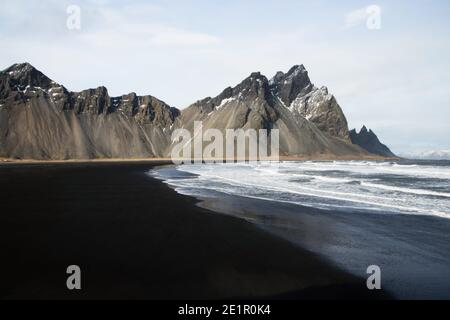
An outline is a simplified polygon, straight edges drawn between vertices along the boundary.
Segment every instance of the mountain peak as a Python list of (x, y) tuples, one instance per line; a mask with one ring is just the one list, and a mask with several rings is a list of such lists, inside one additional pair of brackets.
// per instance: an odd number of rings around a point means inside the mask
[(25, 62), (23, 63), (17, 63), (4, 70), (3, 73), (7, 74), (12, 81), (11, 81), (13, 85), (26, 86), (31, 86), (35, 87), (48, 88), (51, 86), (53, 81), (46, 76), (29, 63)]
[(264, 84), (268, 83), (268, 79), (263, 75), (259, 72), (253, 72), (238, 85), (235, 89), (237, 88), (242, 89), (249, 89), (249, 87), (259, 87), (263, 84)]
[(238, 85), (231, 90), (228, 91), (232, 91), (232, 95), (236, 95), (242, 97), (253, 98), (257, 96), (265, 97), (269, 93), (268, 79), (263, 75), (259, 72), (253, 72), (245, 79)]
[(372, 130), (368, 130), (365, 124), (357, 134), (356, 130), (350, 130), (350, 138), (353, 143), (358, 145), (362, 148), (366, 150), (371, 153), (387, 157), (396, 157), (396, 155), (385, 145), (380, 142), (376, 134)]
[(299, 64), (301, 65), (295, 65), (289, 70), (287, 74), (290, 75), (296, 73), (302, 73), (307, 72), (307, 71), (303, 64)]
[[(364, 124), (361, 129), (358, 134), (365, 135), (370, 134), (368, 133), (373, 133), (372, 130), (367, 129), (367, 128)], [(356, 130), (355, 131), (356, 133)]]
[(3, 71), (3, 72), (7, 73), (12, 76), (15, 75), (23, 74), (27, 74), (37, 70), (36, 68), (29, 63), (27, 62), (23, 62), (25, 63), (17, 63), (12, 65), (8, 68)]
[(286, 74), (280, 71), (271, 79), (270, 84), (271, 88), (275, 95), (279, 97), (283, 102), (287, 107), (297, 98), (300, 93), (304, 95), (310, 92), (314, 87), (309, 78), (308, 73), (305, 67), (301, 64), (302, 65), (294, 65)]
[(27, 67), (28, 68), (34, 68), (34, 66), (33, 66), (28, 62), (23, 62), (21, 63), (15, 63), (8, 68), (9, 69), (14, 69)]
[(262, 72), (255, 72), (251, 73), (249, 77), (243, 81), (249, 79), (253, 81), (261, 80), (265, 82), (266, 81), (268, 81), (266, 77), (265, 76), (260, 73)]

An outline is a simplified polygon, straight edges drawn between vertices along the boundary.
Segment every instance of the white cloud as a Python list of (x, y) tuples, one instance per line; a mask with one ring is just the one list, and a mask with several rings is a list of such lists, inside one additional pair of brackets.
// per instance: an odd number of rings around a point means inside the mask
[(152, 14), (160, 12), (164, 9), (156, 5), (144, 4), (132, 4), (122, 8), (100, 7), (96, 7), (96, 13), (92, 15), (97, 17), (95, 28), (80, 33), (80, 37), (95, 46), (101, 46), (122, 47), (126, 46), (144, 48), (147, 46), (199, 46), (215, 44), (219, 42), (219, 38), (215, 36), (206, 33), (187, 30), (156, 22), (149, 18)]
[(369, 15), (367, 11), (367, 8), (362, 8), (350, 12), (346, 15), (345, 20), (345, 28), (351, 28), (360, 25), (361, 23), (365, 23)]
[(124, 49), (143, 49), (155, 46), (200, 46), (216, 44), (220, 42), (219, 38), (208, 34), (192, 32), (163, 25), (151, 24), (120, 24), (109, 28), (104, 28), (90, 32), (81, 33), (78, 35), (80, 39), (90, 46), (103, 48), (108, 47), (120, 51)]
[(113, 5), (109, 0), (97, 0), (81, 1), (77, 4), (81, 10), (81, 27), (79, 31), (72, 32), (66, 28), (67, 6), (71, 2), (63, 1), (53, 1), (42, 4), (33, 3), (17, 0), (17, 2), (0, 2), (0, 35), (16, 40), (30, 42), (37, 41), (41, 42), (46, 41), (52, 44), (56, 42), (63, 43), (66, 39), (81, 40), (85, 44), (97, 47), (106, 47), (129, 46), (141, 48), (148, 46), (202, 46), (216, 44), (221, 41), (217, 36), (164, 22), (158, 19), (165, 10), (163, 6), (142, 2), (125, 2)]

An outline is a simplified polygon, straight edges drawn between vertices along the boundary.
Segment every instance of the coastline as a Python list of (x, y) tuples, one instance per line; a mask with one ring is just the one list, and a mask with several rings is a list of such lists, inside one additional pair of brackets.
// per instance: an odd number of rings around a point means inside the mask
[[(25, 159), (3, 158), (0, 157), (0, 165), (9, 163), (18, 164), (48, 163), (49, 164), (81, 163), (127, 163), (146, 162), (150, 163), (167, 162), (173, 163), (172, 159), (163, 157), (159, 158), (104, 158), (82, 159)], [(366, 155), (357, 157), (351, 156), (337, 156), (325, 154), (317, 154), (319, 155), (303, 156), (280, 156), (278, 161), (359, 161), (363, 160), (370, 161), (389, 161), (402, 159), (399, 157), (385, 157), (374, 155)]]
[[(361, 278), (367, 278), (366, 268), (371, 265), (378, 265), (382, 271), (382, 290), (396, 299), (449, 299), (450, 272), (448, 268), (449, 258), (447, 253), (450, 248), (448, 231), (450, 220), (436, 215), (411, 214), (389, 211), (374, 211), (352, 208), (341, 210), (336, 207), (331, 210), (325, 209), (303, 202), (277, 201), (263, 196), (254, 198), (251, 192), (242, 191), (236, 193), (228, 189), (222, 189), (218, 182), (207, 181), (208, 177), (201, 183), (176, 183), (176, 173), (171, 173), (172, 169), (160, 169), (163, 173), (155, 175), (169, 180), (169, 185), (183, 194), (195, 195), (199, 200), (198, 206), (218, 213), (246, 220), (261, 229), (318, 255), (329, 263)], [(189, 181), (189, 172), (202, 175), (194, 171), (181, 171), (180, 182), (186, 177)], [(220, 172), (214, 172), (214, 176), (221, 176)], [(255, 182), (250, 174), (249, 181)]]
[(62, 164), (73, 163), (77, 164), (90, 163), (139, 163), (137, 162), (146, 163), (151, 163), (168, 162), (172, 162), (170, 158), (106, 158), (84, 159), (67, 159), (63, 160), (59, 159), (49, 159), (45, 160), (33, 159), (20, 159), (4, 158), (0, 158), (0, 164), (5, 164), (9, 163), (16, 164)]
[[(138, 160), (131, 163), (117, 161), (102, 163), (89, 161), (90, 165), (76, 162), (66, 166), (63, 162), (38, 168), (32, 165), (2, 167), (0, 171), (2, 202), (2, 211), (0, 215), (0, 240), (3, 244), (4, 257), (0, 270), (6, 276), (0, 287), (0, 298), (5, 299), (225, 299), (235, 298), (298, 299), (369, 299), (388, 298), (386, 294), (367, 290), (364, 279), (350, 275), (312, 253), (265, 231), (242, 219), (212, 212), (198, 206), (198, 199), (179, 194), (161, 181), (146, 174), (150, 169), (168, 162)], [(65, 268), (77, 263), (83, 271), (83, 290), (76, 292), (67, 290)]]

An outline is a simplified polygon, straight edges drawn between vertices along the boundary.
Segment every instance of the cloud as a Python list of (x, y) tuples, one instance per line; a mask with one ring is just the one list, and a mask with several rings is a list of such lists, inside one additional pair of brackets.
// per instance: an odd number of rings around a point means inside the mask
[(185, 27), (172, 24), (162, 21), (161, 17), (165, 10), (163, 6), (140, 1), (116, 3), (105, 0), (97, 0), (79, 1), (76, 5), (80, 7), (81, 17), (81, 29), (74, 32), (66, 28), (66, 19), (68, 18), (67, 7), (71, 3), (65, 0), (58, 2), (53, 0), (42, 5), (17, 0), (17, 2), (0, 2), (0, 36), (8, 37), (13, 40), (18, 39), (29, 42), (38, 41), (38, 42), (47, 41), (53, 44), (57, 42), (63, 43), (69, 38), (73, 40), (81, 40), (86, 44), (98, 47), (117, 46), (136, 46), (140, 48), (148, 46), (202, 46), (216, 44), (221, 41), (217, 36), (204, 32), (195, 31)]
[(200, 46), (216, 44), (220, 41), (218, 37), (206, 33), (193, 31), (156, 22), (155, 19), (148, 19), (154, 14), (163, 11), (163, 7), (149, 4), (132, 4), (119, 8), (104, 6), (98, 7), (93, 15), (97, 17), (93, 30), (87, 30), (81, 33), (80, 37), (95, 46), (126, 46), (142, 48), (148, 46)]
[(367, 19), (369, 15), (367, 8), (362, 8), (350, 12), (346, 15), (345, 20), (345, 28), (352, 28), (361, 24), (362, 23), (366, 22)]
[(220, 42), (220, 38), (204, 33), (198, 33), (157, 24), (120, 24), (113, 27), (99, 29), (91, 32), (79, 33), (78, 38), (91, 47), (100, 47), (104, 48), (109, 47), (119, 51), (128, 49), (143, 49), (152, 47), (171, 46), (189, 47), (196, 46), (206, 46), (216, 44)]

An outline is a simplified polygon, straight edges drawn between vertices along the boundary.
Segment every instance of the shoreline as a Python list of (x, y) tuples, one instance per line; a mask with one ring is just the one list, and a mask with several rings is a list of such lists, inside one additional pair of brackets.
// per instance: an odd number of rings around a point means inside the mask
[[(0, 158), (0, 165), (3, 164), (56, 164), (79, 163), (79, 164), (88, 163), (146, 163), (169, 162), (173, 164), (173, 160), (170, 158), (105, 158), (83, 159), (49, 159), (45, 160), (37, 159), (24, 159)], [(397, 157), (385, 157), (373, 155), (357, 157), (347, 156), (314, 155), (316, 156), (280, 156), (279, 161), (393, 161), (400, 160), (403, 158)], [(271, 161), (270, 159), (266, 160), (257, 160), (260, 161)], [(226, 162), (226, 159), (222, 160)]]
[[(284, 299), (369, 299), (390, 298), (386, 293), (372, 292), (365, 287), (365, 280), (351, 275), (339, 269), (312, 253), (267, 232), (242, 219), (216, 213), (199, 207), (197, 198), (181, 195), (158, 179), (150, 177), (146, 172), (166, 162), (142, 163), (103, 163), (90, 166), (62, 165), (39, 168), (33, 166), (1, 167), (0, 173), (3, 210), (0, 216), (0, 240), (4, 245), (4, 257), (0, 270), (7, 278), (1, 283), (0, 298), (5, 299), (213, 299), (247, 298)], [(65, 288), (65, 268), (75, 263), (81, 266), (83, 274), (83, 290), (79, 292), (69, 291)]]
[[(448, 231), (450, 220), (431, 215), (420, 215), (399, 213), (360, 211), (356, 209), (338, 210), (326, 210), (300, 204), (246, 196), (237, 194), (230, 194), (215, 190), (196, 192), (181, 189), (180, 192), (197, 198), (199, 207), (221, 214), (238, 218), (249, 222), (268, 233), (284, 239), (304, 250), (309, 250), (330, 264), (361, 278), (367, 278), (366, 267), (375, 264), (381, 267), (383, 278), (383, 291), (396, 299), (448, 299), (450, 295), (448, 288), (450, 281), (450, 274), (446, 252), (450, 249)], [(177, 190), (177, 183), (173, 182), (170, 187)], [(435, 270), (430, 274), (429, 269)], [(187, 188), (181, 184), (180, 188)]]

